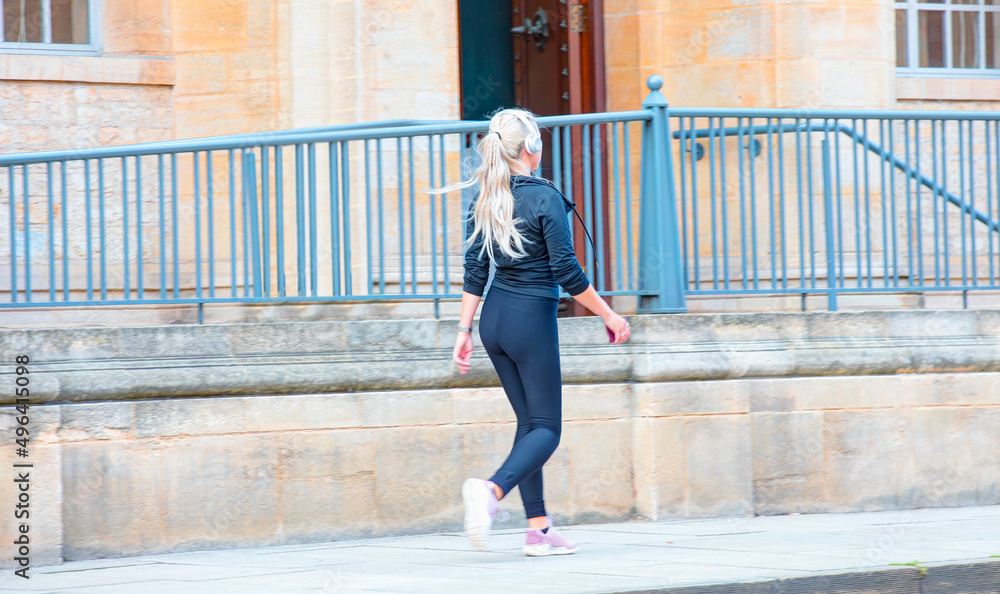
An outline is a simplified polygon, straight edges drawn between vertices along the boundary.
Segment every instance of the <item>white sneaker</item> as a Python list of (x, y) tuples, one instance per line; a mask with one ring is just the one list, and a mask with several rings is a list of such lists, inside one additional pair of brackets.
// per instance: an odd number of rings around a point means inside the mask
[(462, 492), (465, 509), (464, 530), (466, 536), (477, 550), (484, 551), (488, 550), (490, 534), (493, 518), (498, 513), (504, 514), (503, 521), (509, 518), (509, 514), (501, 509), (494, 490), (494, 485), (491, 481), (474, 478), (469, 478), (464, 482)]

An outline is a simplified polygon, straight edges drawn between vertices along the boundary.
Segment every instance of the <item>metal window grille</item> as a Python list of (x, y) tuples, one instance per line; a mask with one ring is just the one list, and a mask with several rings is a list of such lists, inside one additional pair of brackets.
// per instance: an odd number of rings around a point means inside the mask
[(1000, 77), (1000, 0), (907, 0), (894, 2), (897, 74), (918, 76)]
[(97, 54), (98, 50), (98, 9), (96, 0), (0, 0), (0, 53), (15, 53)]

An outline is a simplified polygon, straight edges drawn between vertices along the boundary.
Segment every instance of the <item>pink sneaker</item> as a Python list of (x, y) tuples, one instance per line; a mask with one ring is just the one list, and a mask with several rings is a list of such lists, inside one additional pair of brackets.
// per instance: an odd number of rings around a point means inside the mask
[(574, 553), (577, 549), (577, 545), (558, 532), (553, 525), (549, 516), (549, 528), (544, 534), (541, 530), (528, 528), (526, 535), (526, 543), (524, 549), (525, 554), (529, 556), (542, 556)]
[(462, 490), (465, 507), (465, 517), (464, 524), (465, 534), (477, 550), (484, 551), (488, 549), (490, 533), (494, 516), (499, 513), (503, 515), (501, 521), (505, 521), (510, 517), (508, 512), (502, 510), (493, 489), (494, 485), (491, 481), (474, 478), (469, 478), (464, 482)]

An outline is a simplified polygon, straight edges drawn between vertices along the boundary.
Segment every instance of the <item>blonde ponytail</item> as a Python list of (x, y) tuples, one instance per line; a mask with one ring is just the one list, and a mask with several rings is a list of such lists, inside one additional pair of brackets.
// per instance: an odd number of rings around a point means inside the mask
[(512, 109), (505, 109), (492, 116), (488, 132), (478, 141), (477, 150), (481, 158), (481, 163), (472, 173), (469, 180), (452, 184), (443, 188), (426, 190), (431, 193), (442, 193), (479, 184), (479, 197), (471, 215), (474, 220), (474, 230), (465, 241), (464, 249), (468, 249), (474, 242), (479, 233), (483, 233), (483, 251), (488, 251), (490, 259), (494, 259), (494, 245), (513, 260), (527, 255), (523, 243), (532, 241), (523, 236), (515, 226), (523, 220), (514, 218), (514, 199), (511, 191), (510, 180), (514, 164), (520, 163), (519, 159), (526, 135), (537, 130), (533, 114), (525, 110), (521, 110), (536, 130), (528, 130), (524, 123)]

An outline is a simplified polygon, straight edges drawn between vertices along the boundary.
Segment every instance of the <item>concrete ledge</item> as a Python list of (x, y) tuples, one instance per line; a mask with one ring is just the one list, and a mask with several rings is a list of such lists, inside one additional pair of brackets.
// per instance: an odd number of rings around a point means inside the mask
[[(40, 565), (74, 559), (424, 533), (461, 528), (460, 482), (467, 476), (489, 476), (507, 455), (515, 429), (514, 414), (481, 346), (470, 376), (460, 376), (450, 363), (454, 321), (385, 320), (296, 323), (0, 331), (3, 356), (30, 355), (32, 460), (40, 464), (32, 484), (34, 563)], [(1000, 504), (1000, 373), (997, 354), (997, 311), (633, 316), (633, 343), (610, 347), (597, 318), (559, 319), (564, 381), (562, 441), (545, 468), (546, 500), (559, 522), (654, 520)], [(0, 446), (13, 457), (13, 408), (0, 406)], [(0, 481), (0, 507), (13, 505), (13, 483)], [(521, 519), (519, 493), (503, 505)], [(0, 523), (5, 534), (14, 529), (9, 513)]]
[(23, 54), (0, 55), (0, 80), (11, 81), (42, 81), (99, 83), (172, 86), (175, 82), (174, 64), (171, 59), (144, 57), (39, 55)]
[[(457, 318), (460, 314), (460, 299), (443, 299), (436, 301), (413, 299), (380, 299), (351, 301), (288, 303), (203, 303), (200, 313), (197, 304), (138, 304), (125, 302), (85, 306), (66, 304), (50, 307), (8, 307), (1, 310), (2, 326), (8, 328), (61, 328), (95, 326), (136, 326), (199, 323), (199, 314), (204, 324), (260, 322), (313, 321), (353, 319), (372, 319)], [(841, 294), (838, 298), (838, 311), (905, 310), (929, 310), (1000, 309), (1000, 291), (976, 290), (965, 295), (960, 291), (939, 291), (916, 293)], [(713, 313), (828, 312), (827, 296), (818, 294), (807, 294), (804, 305), (799, 295), (737, 295), (721, 296), (687, 295), (687, 309), (690, 314)], [(625, 315), (637, 313), (636, 296), (618, 295), (609, 298), (614, 310)], [(46, 279), (33, 279), (37, 299), (46, 299), (47, 295), (36, 287)], [(0, 302), (11, 299), (9, 292), (0, 291)], [(0, 286), (4, 285), (5, 275), (0, 269)], [(84, 299), (84, 294), (74, 294), (70, 299)]]
[(897, 100), (941, 100), (964, 101), (995, 101), (1000, 94), (1000, 80), (984, 78), (958, 78), (918, 76), (905, 77), (897, 75), (895, 82)]
[[(451, 360), (455, 320), (345, 320), (298, 322), (25, 329), (0, 330), (0, 352), (9, 359), (16, 354), (29, 354), (36, 375), (37, 402), (54, 403), (247, 394), (288, 394), (497, 386), (500, 382), (482, 347), (477, 344), (470, 373), (462, 376)], [(1000, 310), (843, 312), (652, 315), (629, 315), (634, 331), (629, 344), (609, 346), (598, 317), (559, 319), (563, 382), (570, 384), (724, 379), (728, 378), (1000, 371)], [(11, 404), (11, 395), (3, 394), (0, 404)], [(0, 378), (7, 378), (13, 372), (3, 369)]]

